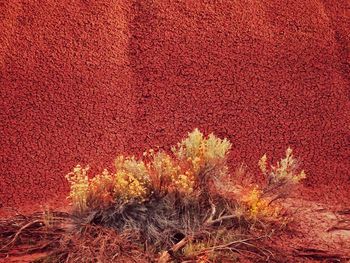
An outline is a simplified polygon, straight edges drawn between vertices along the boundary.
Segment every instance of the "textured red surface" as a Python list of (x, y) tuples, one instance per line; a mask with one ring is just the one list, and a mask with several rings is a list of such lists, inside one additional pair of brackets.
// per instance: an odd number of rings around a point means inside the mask
[(0, 198), (1, 206), (17, 207), (64, 196), (68, 188), (63, 176), (76, 164), (90, 164), (96, 171), (111, 164), (117, 153), (140, 153), (151, 146), (169, 147), (195, 127), (227, 137), (234, 143), (230, 161), (233, 166), (244, 160), (254, 172), (257, 160), (265, 152), (275, 160), (283, 156), (285, 148), (290, 145), (301, 159), (309, 177), (305, 183), (305, 195), (331, 201), (349, 202), (350, 167), (349, 126), (349, 47), (350, 41), (349, 4), (347, 0), (329, 1), (313, 0), (279, 1), (275, 0), (173, 1), (158, 0), (128, 1), (120, 0), (110, 1), (0, 1), (0, 53), (1, 137)]

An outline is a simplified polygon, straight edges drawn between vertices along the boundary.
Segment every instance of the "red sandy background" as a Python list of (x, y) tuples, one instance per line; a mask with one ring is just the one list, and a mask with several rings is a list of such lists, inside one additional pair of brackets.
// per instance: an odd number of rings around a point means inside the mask
[(283, 156), (288, 144), (294, 149), (309, 177), (305, 182), (304, 196), (330, 202), (350, 203), (350, 167), (349, 98), (350, 94), (349, 49), (350, 41), (349, 0), (299, 0), (291, 1), (269, 0), (177, 1), (155, 0), (131, 1), (122, 0), (94, 1), (90, 0), (62, 1), (20, 1), (0, 0), (0, 88), (1, 104), (0, 207), (23, 207), (35, 203), (43, 203), (66, 195), (68, 187), (63, 176), (77, 164), (89, 164), (97, 171), (111, 165), (115, 156), (121, 153), (140, 155), (147, 148), (159, 146), (166, 148), (180, 140), (189, 131), (197, 127), (206, 133), (213, 132), (221, 137), (228, 137), (234, 145), (229, 160), (233, 168), (244, 160), (254, 174), (257, 170), (257, 160), (266, 152), (275, 161)]

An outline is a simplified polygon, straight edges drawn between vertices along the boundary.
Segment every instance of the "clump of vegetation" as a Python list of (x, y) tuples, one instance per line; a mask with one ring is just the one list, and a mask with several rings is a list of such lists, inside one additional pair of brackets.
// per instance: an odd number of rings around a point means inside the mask
[[(71, 191), (69, 197), (76, 213), (80, 214), (80, 224), (106, 226), (114, 229), (119, 233), (131, 232), (137, 233), (154, 253), (168, 250), (182, 240), (190, 238), (191, 242), (186, 242), (183, 249), (176, 252), (186, 258), (190, 255), (189, 251), (196, 250), (196, 256), (201, 256), (210, 247), (214, 248), (225, 241), (216, 238), (215, 243), (211, 236), (225, 230), (228, 243), (237, 241), (237, 233), (232, 234), (230, 229), (241, 229), (241, 235), (249, 232), (251, 226), (261, 222), (278, 221), (282, 215), (282, 208), (272, 202), (278, 198), (285, 197), (285, 189), (298, 182), (305, 177), (305, 172), (296, 173), (296, 162), (292, 155), (291, 148), (287, 149), (286, 158), (281, 160), (277, 165), (268, 167), (266, 155), (262, 157), (258, 163), (262, 173), (266, 178), (266, 186), (259, 186), (254, 184), (244, 185), (238, 184), (234, 177), (230, 175), (227, 165), (227, 156), (232, 146), (228, 139), (221, 139), (212, 134), (206, 137), (196, 128), (183, 140), (171, 149), (171, 153), (151, 150), (144, 152), (142, 159), (120, 156), (115, 159), (115, 171), (104, 170), (101, 174), (89, 179), (87, 175), (88, 168), (75, 167), (72, 173), (68, 174), (67, 178), (71, 186)], [(245, 176), (245, 172), (241, 168), (239, 176)], [(210, 235), (204, 235), (210, 229)]]
[[(69, 197), (73, 210), (70, 223), (66, 233), (54, 252), (41, 262), (106, 262), (116, 257), (120, 259), (133, 258), (138, 262), (149, 262), (157, 258), (158, 262), (184, 261), (207, 262), (229, 262), (248, 251), (261, 257), (270, 257), (271, 251), (256, 243), (272, 235), (272, 225), (282, 221), (283, 214), (281, 207), (274, 201), (286, 197), (291, 186), (296, 184), (306, 176), (304, 171), (297, 171), (297, 166), (290, 147), (286, 152), (286, 157), (274, 166), (268, 164), (265, 154), (258, 163), (262, 174), (267, 178), (264, 186), (250, 183), (240, 184), (236, 177), (248, 176), (242, 165), (232, 176), (227, 165), (227, 157), (232, 145), (227, 139), (221, 139), (212, 134), (205, 136), (196, 128), (188, 136), (175, 146), (171, 148), (171, 152), (150, 150), (144, 152), (142, 158), (120, 156), (116, 158), (114, 171), (106, 170), (90, 179), (88, 174), (89, 168), (78, 165), (66, 177), (70, 185)], [(90, 259), (85, 260), (84, 255)]]
[(268, 168), (267, 158), (266, 154), (262, 156), (259, 162), (259, 167), (266, 179), (267, 183), (264, 190), (264, 195), (278, 195), (275, 197), (282, 197), (287, 194), (292, 188), (302, 180), (306, 178), (306, 175), (304, 170), (299, 171), (296, 159), (293, 157), (292, 150), (289, 146), (286, 152), (286, 157), (278, 162), (275, 166), (271, 165), (269, 169)]
[(91, 209), (106, 207), (110, 206), (114, 204), (136, 202), (143, 203), (155, 198), (159, 198), (166, 195), (175, 194), (188, 197), (193, 197), (201, 193), (207, 185), (206, 181), (210, 179), (210, 174), (216, 177), (220, 177), (227, 174), (226, 158), (231, 145), (226, 139), (222, 140), (210, 134), (206, 139), (198, 129), (195, 129), (189, 136), (176, 146), (172, 148), (172, 156), (163, 151), (156, 152), (152, 149), (143, 153), (144, 159), (139, 161), (134, 157), (128, 157), (120, 156), (115, 159), (115, 172), (112, 173), (105, 169), (101, 174), (89, 179), (87, 175), (89, 167), (82, 168), (79, 164), (66, 177), (71, 187), (69, 198), (72, 202), (73, 207), (76, 212), (83, 213)]

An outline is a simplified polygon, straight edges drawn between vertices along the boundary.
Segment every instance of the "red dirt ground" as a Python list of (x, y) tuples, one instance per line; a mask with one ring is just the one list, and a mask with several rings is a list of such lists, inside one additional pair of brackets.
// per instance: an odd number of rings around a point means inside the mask
[(282, 1), (270, 0), (177, 1), (155, 0), (133, 1), (120, 0), (96, 1), (85, 0), (75, 1), (6, 1), (0, 1), (0, 132), (0, 205), (3, 211), (54, 201), (62, 202), (68, 190), (64, 177), (76, 163), (89, 164), (97, 171), (111, 165), (116, 153), (140, 154), (147, 148), (158, 146), (166, 148), (175, 143), (195, 127), (230, 139), (234, 143), (229, 163), (234, 166), (245, 160), (253, 172), (257, 171), (257, 161), (265, 152), (276, 160), (283, 156), (288, 144), (294, 149), (308, 175), (302, 195), (308, 199), (317, 199), (327, 203), (350, 204), (350, 163), (349, 100), (350, 92), (349, 51), (350, 41), (349, 0), (311, 0)]

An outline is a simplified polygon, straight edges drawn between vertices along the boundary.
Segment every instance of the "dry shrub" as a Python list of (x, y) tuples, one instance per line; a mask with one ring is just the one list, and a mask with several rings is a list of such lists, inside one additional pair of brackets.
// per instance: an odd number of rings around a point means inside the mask
[[(281, 207), (273, 201), (287, 196), (289, 188), (305, 177), (304, 171), (297, 172), (297, 164), (289, 147), (286, 152), (286, 157), (274, 166), (268, 166), (266, 154), (261, 158), (258, 164), (267, 182), (263, 185), (258, 185), (249, 180), (246, 166), (240, 166), (233, 177), (228, 173), (227, 156), (232, 144), (226, 139), (220, 139), (212, 134), (206, 137), (196, 128), (183, 140), (171, 149), (171, 153), (151, 150), (144, 152), (142, 159), (120, 156), (115, 161), (115, 172), (105, 171), (89, 180), (87, 174), (88, 168), (76, 167), (67, 177), (71, 187), (69, 198), (79, 219), (75, 222), (78, 230), (86, 225), (101, 226), (113, 229), (121, 236), (125, 233), (132, 233), (140, 237), (138, 243), (144, 243), (149, 251), (156, 252), (165, 251), (187, 238), (192, 237), (177, 257), (191, 258), (190, 253), (194, 254), (206, 262), (214, 257), (211, 252), (218, 250), (233, 253), (238, 251), (238, 246), (244, 244), (249, 247), (249, 238), (241, 244), (237, 239), (237, 233), (250, 235), (251, 227), (261, 223), (267, 233), (266, 223), (283, 221)], [(224, 231), (231, 241), (225, 240), (219, 236), (220, 231)], [(76, 243), (77, 252), (85, 244)], [(106, 259), (111, 256), (107, 250), (102, 258)], [(240, 182), (236, 177), (248, 177)], [(202, 233), (212, 233), (204, 238)], [(177, 258), (173, 252), (172, 258)], [(101, 230), (105, 238), (105, 232)]]
[(268, 166), (267, 157), (265, 153), (261, 158), (258, 163), (260, 170), (265, 178), (265, 184), (262, 186), (255, 185), (244, 197), (244, 201), (248, 206), (250, 217), (257, 219), (266, 218), (283, 221), (282, 214), (282, 206), (272, 203), (276, 201), (287, 197), (297, 184), (306, 177), (304, 170), (299, 170), (297, 161), (292, 154), (292, 150), (289, 146), (286, 151), (286, 156), (275, 165), (270, 165), (270, 169)]
[(138, 160), (133, 157), (128, 157), (120, 156), (116, 158), (115, 163), (116, 172), (112, 173), (105, 169), (101, 175), (97, 175), (90, 179), (87, 177), (88, 167), (82, 168), (79, 164), (66, 177), (70, 185), (71, 189), (69, 197), (76, 212), (82, 213), (96, 208), (107, 207), (116, 203), (132, 201), (142, 202), (148, 200), (154, 196), (163, 196), (169, 193), (190, 196), (196, 191), (195, 195), (204, 190), (203, 188), (207, 187), (210, 175), (218, 178), (227, 174), (226, 158), (231, 145), (226, 139), (222, 140), (210, 134), (206, 139), (198, 129), (195, 129), (189, 136), (176, 146), (172, 148), (172, 156), (162, 151), (154, 152), (152, 149), (144, 153), (144, 160)]
[(248, 173), (246, 166), (242, 164), (236, 169), (233, 176), (227, 174), (223, 181), (217, 181), (216, 186), (222, 196), (233, 199), (235, 203), (238, 202), (238, 210), (243, 214), (246, 219), (250, 219), (254, 222), (261, 221), (267, 221), (284, 224), (285, 220), (284, 215), (285, 211), (283, 211), (282, 206), (276, 201), (286, 198), (298, 183), (306, 177), (304, 170), (297, 169), (299, 165), (292, 153), (292, 148), (286, 149), (286, 156), (274, 165), (269, 165), (265, 153), (259, 161), (258, 165), (262, 174), (265, 179), (264, 183), (260, 185), (254, 182), (254, 177)]

